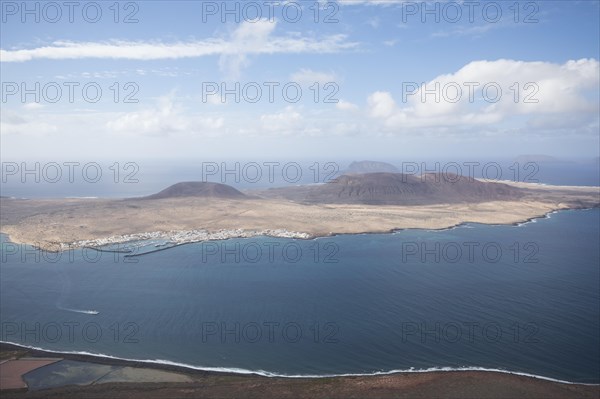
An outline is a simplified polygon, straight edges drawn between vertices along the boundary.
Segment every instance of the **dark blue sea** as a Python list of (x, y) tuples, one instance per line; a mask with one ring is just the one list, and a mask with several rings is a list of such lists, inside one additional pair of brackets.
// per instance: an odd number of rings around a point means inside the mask
[[(139, 256), (79, 249), (54, 255), (8, 242), (3, 235), (0, 271), (0, 300), (1, 341), (56, 351), (81, 352), (121, 358), (179, 364), (197, 368), (294, 376), (311, 375), (367, 374), (400, 370), (420, 370), (474, 368), (496, 369), (573, 382), (600, 383), (600, 262), (599, 243), (600, 210), (563, 211), (518, 226), (466, 225), (444, 231), (406, 230), (391, 234), (351, 235), (302, 241), (266, 237), (191, 244)], [(157, 248), (153, 242), (145, 250)]]

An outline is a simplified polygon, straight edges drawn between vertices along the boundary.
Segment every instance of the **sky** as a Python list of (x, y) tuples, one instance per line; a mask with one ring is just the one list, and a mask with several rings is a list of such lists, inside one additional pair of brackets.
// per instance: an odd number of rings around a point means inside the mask
[(429, 2), (340, 0), (336, 1), (195, 1), (1, 2), (0, 63), (2, 87), (0, 130), (0, 154), (4, 160), (59, 159), (105, 159), (324, 158), (331, 157), (363, 159), (437, 157), (509, 157), (521, 154), (547, 154), (559, 157), (598, 158), (600, 145), (599, 109), (600, 1), (453, 1)]

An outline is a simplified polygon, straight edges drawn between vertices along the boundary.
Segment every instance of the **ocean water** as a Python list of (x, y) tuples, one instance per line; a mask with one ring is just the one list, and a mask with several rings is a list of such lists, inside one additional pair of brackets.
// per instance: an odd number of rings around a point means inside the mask
[(295, 376), (312, 375), (367, 374), (403, 370), (474, 368), (498, 369), (572, 382), (600, 383), (600, 249), (600, 209), (561, 212), (518, 226), (466, 225), (444, 231), (406, 230), (391, 234), (350, 235), (304, 241), (264, 237), (192, 244), (140, 256), (126, 257), (121, 253), (78, 250), (58, 255), (39, 252), (30, 247), (11, 244), (3, 235), (0, 271), (0, 300), (1, 341), (57, 351), (84, 352), (114, 357), (181, 364), (197, 368)]

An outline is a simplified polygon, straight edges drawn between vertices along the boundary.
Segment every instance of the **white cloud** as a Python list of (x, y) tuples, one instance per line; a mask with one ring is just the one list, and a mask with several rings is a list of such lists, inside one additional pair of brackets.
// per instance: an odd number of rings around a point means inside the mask
[(371, 26), (374, 30), (375, 29), (379, 28), (380, 24), (380, 20), (378, 17), (374, 17), (367, 20), (367, 24)]
[[(88, 104), (89, 111), (62, 108), (58, 105), (48, 105), (41, 111), (23, 110), (39, 106), (21, 104), (2, 110), (1, 129), (3, 139), (8, 136), (14, 147), (20, 136), (23, 143), (31, 136), (44, 136), (47, 143), (70, 141), (83, 149), (95, 140), (103, 145), (105, 154), (112, 154), (108, 148), (117, 140), (121, 143), (138, 143), (158, 151), (164, 146), (171, 146), (175, 143), (201, 143), (207, 138), (218, 138), (230, 143), (242, 137), (265, 139), (282, 137), (286, 138), (355, 136), (367, 139), (374, 136), (423, 137), (428, 135), (450, 140), (463, 135), (470, 135), (480, 141), (488, 138), (561, 136), (578, 135), (587, 139), (598, 136), (598, 116), (599, 62), (593, 59), (581, 59), (560, 64), (545, 62), (527, 62), (511, 60), (475, 61), (447, 74), (439, 75), (426, 83), (429, 88), (436, 82), (443, 86), (449, 83), (463, 87), (466, 82), (480, 82), (480, 87), (475, 92), (476, 101), (470, 102), (466, 88), (459, 102), (436, 101), (432, 94), (425, 96), (423, 102), (420, 90), (405, 100), (400, 92), (401, 82), (394, 82), (399, 91), (375, 91), (359, 106), (343, 99), (333, 107), (304, 107), (293, 105), (280, 109), (262, 108), (255, 104), (244, 107), (227, 106), (217, 108), (203, 103), (202, 109), (182, 100), (177, 100), (173, 94), (163, 96), (150, 106), (130, 105), (129, 112), (102, 112)], [(481, 99), (481, 85), (487, 82), (497, 83), (503, 89), (503, 97), (495, 105)], [(528, 104), (522, 101), (528, 92), (523, 86), (530, 81), (537, 84), (538, 90), (534, 97), (539, 102)], [(516, 81), (519, 85), (521, 100), (515, 103), (511, 89)], [(47, 112), (50, 108), (58, 112)], [(139, 140), (148, 137), (152, 140)]]
[[(545, 62), (528, 62), (502, 59), (495, 61), (477, 61), (469, 63), (455, 73), (441, 75), (419, 87), (414, 94), (408, 94), (410, 82), (404, 82), (402, 103), (400, 107), (390, 92), (376, 92), (368, 97), (368, 113), (390, 130), (405, 128), (428, 127), (458, 127), (463, 128), (501, 123), (513, 117), (524, 116), (532, 117), (537, 116), (563, 114), (591, 114), (597, 119), (599, 105), (593, 94), (599, 91), (599, 64), (597, 60), (591, 59), (571, 60), (562, 65)], [(488, 88), (486, 98), (482, 91), (483, 86)], [(502, 94), (495, 100), (498, 86)], [(469, 86), (474, 87), (471, 97)], [(589, 116), (578, 120), (589, 120)]]
[(336, 0), (341, 5), (379, 5), (386, 6), (400, 4), (413, 1), (411, 0)]
[(381, 92), (379, 91), (372, 94), (368, 97), (368, 101), (369, 113), (372, 117), (377, 118), (388, 118), (394, 114), (396, 108), (396, 104), (392, 96), (389, 92)]
[(342, 100), (340, 100), (336, 105), (336, 109), (343, 111), (358, 111), (359, 107), (355, 104)]
[(15, 135), (24, 135), (38, 137), (51, 133), (57, 132), (58, 130), (57, 126), (44, 120), (46, 118), (38, 118), (27, 115), (19, 114), (11, 110), (4, 110), (1, 115), (0, 126), (0, 133), (2, 136)]
[(56, 41), (50, 45), (31, 49), (9, 50), (0, 49), (0, 62), (23, 62), (39, 59), (63, 60), (68, 59), (109, 59), (150, 60), (191, 58), (218, 55), (223, 57), (221, 64), (230, 66), (235, 73), (236, 66), (244, 66), (247, 55), (272, 54), (326, 53), (333, 53), (358, 47), (358, 43), (347, 41), (347, 35), (337, 34), (321, 37), (306, 37), (290, 35), (283, 37), (277, 37), (272, 35), (277, 23), (263, 20), (254, 23), (244, 22), (232, 33), (229, 39), (216, 38), (187, 42), (166, 43), (158, 42), (113, 40), (106, 42), (90, 42)]
[(260, 118), (262, 128), (266, 131), (281, 134), (291, 134), (297, 131), (303, 121), (302, 115), (292, 106), (289, 106), (280, 112), (272, 114), (263, 114)]
[(331, 82), (336, 82), (337, 78), (336, 74), (332, 72), (324, 72), (314, 71), (310, 69), (302, 69), (290, 75), (290, 81), (298, 83), (302, 85), (311, 85), (315, 83), (319, 83), (322, 85)]
[(250, 61), (247, 55), (243, 53), (237, 54), (223, 54), (219, 59), (219, 68), (224, 75), (230, 80), (237, 80), (240, 78), (242, 70), (250, 65)]
[(228, 78), (234, 80), (239, 78), (242, 69), (250, 65), (247, 53), (259, 53), (263, 47), (267, 45), (269, 38), (276, 27), (276, 23), (265, 20), (261, 20), (254, 23), (244, 22), (231, 34), (231, 44), (241, 51), (234, 53), (227, 53), (221, 54), (219, 61), (219, 66), (222, 72), (224, 72)]
[(211, 131), (221, 129), (225, 123), (223, 117), (202, 117), (186, 114), (183, 109), (174, 102), (173, 95), (170, 95), (159, 98), (155, 107), (116, 115), (114, 118), (106, 123), (106, 127), (112, 132), (122, 134), (160, 136), (176, 133), (199, 134), (206, 134), (205, 130)]
[(432, 38), (448, 37), (453, 36), (470, 36), (479, 37), (493, 29), (496, 29), (502, 27), (510, 26), (511, 25), (499, 23), (487, 23), (482, 25), (470, 26), (469, 27), (459, 26), (455, 28), (435, 32), (431, 34)]
[(45, 107), (43, 104), (37, 103), (27, 103), (23, 105), (23, 108), (28, 111), (32, 111), (41, 109)]

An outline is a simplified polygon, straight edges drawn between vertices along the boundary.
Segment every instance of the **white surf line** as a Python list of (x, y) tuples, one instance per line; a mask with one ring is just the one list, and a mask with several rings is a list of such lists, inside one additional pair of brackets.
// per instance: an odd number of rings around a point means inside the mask
[(9, 344), (30, 349), (59, 354), (69, 354), (111, 359), (124, 361), (173, 366), (195, 370), (250, 375), (257, 375), (272, 378), (309, 378), (313, 379), (320, 378), (345, 377), (362, 377), (408, 373), (454, 372), (464, 372), (471, 371), (492, 372), (522, 376), (559, 383), (572, 385), (595, 386), (600, 386), (600, 384), (573, 382), (529, 373), (499, 369), (479, 367), (475, 366), (455, 367), (434, 367), (423, 369), (396, 369), (388, 371), (381, 371), (369, 373), (354, 373), (332, 374), (314, 375), (316, 374), (283, 374), (262, 370), (252, 370), (237, 368), (215, 367), (209, 367), (197, 366), (166, 360), (157, 359), (153, 360), (147, 359), (138, 359), (122, 358), (110, 355), (102, 354), (96, 354), (84, 351), (63, 351), (49, 350), (38, 347), (30, 346), (7, 341), (0, 341), (0, 343)]

